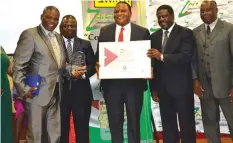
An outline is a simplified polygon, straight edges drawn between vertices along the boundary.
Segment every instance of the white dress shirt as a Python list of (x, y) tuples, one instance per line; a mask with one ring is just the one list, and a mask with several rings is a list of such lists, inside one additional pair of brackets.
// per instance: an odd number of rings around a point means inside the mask
[[(68, 47), (68, 41), (69, 39), (68, 39), (63, 36), (63, 38), (65, 42), (66, 48)], [(74, 38), (72, 38), (69, 40), (71, 40), (70, 43), (71, 41), (72, 53), (73, 51)]]
[[(129, 23), (122, 28), (124, 28), (123, 33), (123, 41), (126, 42), (130, 41), (131, 35), (131, 23)], [(118, 42), (119, 35), (121, 30), (122, 26), (118, 25), (116, 25), (115, 40), (115, 42)]]
[(218, 21), (218, 18), (213, 22), (211, 24), (205, 24), (205, 28), (207, 31), (207, 26), (209, 25), (210, 29), (210, 32), (212, 32), (216, 25)]

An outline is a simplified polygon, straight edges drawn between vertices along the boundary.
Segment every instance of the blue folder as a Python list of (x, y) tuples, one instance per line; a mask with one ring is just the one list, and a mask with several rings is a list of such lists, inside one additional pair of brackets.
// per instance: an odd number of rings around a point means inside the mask
[(32, 91), (32, 95), (36, 96), (39, 95), (40, 87), (41, 80), (41, 76), (38, 74), (33, 74), (31, 75), (27, 75), (25, 80), (25, 84), (33, 88), (37, 88), (37, 90)]
[(13, 97), (15, 97), (16, 99), (17, 95), (17, 91), (15, 87), (13, 89)]

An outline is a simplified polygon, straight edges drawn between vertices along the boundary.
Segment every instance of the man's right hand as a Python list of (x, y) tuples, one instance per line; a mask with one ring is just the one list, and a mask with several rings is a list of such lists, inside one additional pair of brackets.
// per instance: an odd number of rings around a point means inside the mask
[(96, 65), (95, 69), (96, 67), (97, 79), (99, 79), (99, 69), (100, 65), (98, 61), (96, 64)]
[(159, 102), (158, 93), (154, 91), (152, 91), (151, 94), (153, 101), (158, 102)]
[(200, 80), (195, 79), (193, 82), (193, 84), (194, 92), (197, 96), (202, 97), (203, 95), (204, 90), (200, 82), (198, 81)]
[(33, 91), (37, 90), (37, 88), (31, 88), (28, 92), (28, 93), (23, 96), (24, 99), (28, 98), (32, 99), (30, 98), (33, 98), (32, 90)]
[(83, 67), (79, 67), (72, 71), (72, 76), (75, 78), (83, 77), (82, 76), (84, 73), (84, 69), (85, 71), (87, 67), (85, 66), (81, 66)]

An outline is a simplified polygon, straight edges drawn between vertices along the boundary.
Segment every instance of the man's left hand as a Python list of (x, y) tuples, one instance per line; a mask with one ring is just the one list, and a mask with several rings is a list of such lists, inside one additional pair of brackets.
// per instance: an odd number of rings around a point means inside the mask
[(153, 49), (149, 49), (147, 53), (147, 56), (151, 58), (156, 58), (156, 59), (161, 61), (161, 54), (157, 49), (151, 48)]

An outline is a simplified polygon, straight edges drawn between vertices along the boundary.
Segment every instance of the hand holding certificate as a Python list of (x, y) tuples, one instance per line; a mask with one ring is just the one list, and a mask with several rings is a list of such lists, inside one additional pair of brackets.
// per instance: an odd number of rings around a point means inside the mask
[(150, 41), (148, 40), (143, 40), (145, 41), (141, 41), (119, 42), (100, 42), (99, 45), (99, 64), (101, 65), (99, 68), (99, 78), (102, 79), (114, 79), (135, 78), (151, 78), (151, 59), (147, 57), (147, 50), (150, 49)]

